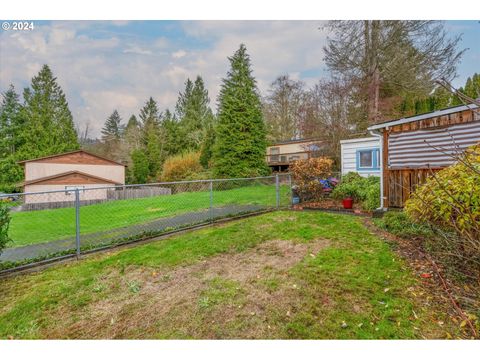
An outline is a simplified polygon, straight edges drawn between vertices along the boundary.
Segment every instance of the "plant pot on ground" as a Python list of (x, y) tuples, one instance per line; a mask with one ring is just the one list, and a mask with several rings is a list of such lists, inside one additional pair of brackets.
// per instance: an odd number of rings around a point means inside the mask
[(351, 197), (347, 197), (343, 199), (342, 202), (344, 209), (352, 209), (353, 205), (353, 198)]

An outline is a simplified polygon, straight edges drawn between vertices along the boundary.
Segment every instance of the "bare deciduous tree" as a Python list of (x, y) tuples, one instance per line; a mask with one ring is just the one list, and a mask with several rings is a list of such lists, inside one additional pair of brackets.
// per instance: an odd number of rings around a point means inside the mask
[(344, 79), (333, 79), (331, 80), (320, 80), (313, 88), (309, 90), (301, 118), (301, 128), (306, 137), (318, 139), (321, 144), (322, 153), (334, 159), (337, 165), (339, 164), (340, 152), (340, 140), (348, 138), (357, 131), (356, 126), (362, 116), (361, 111), (358, 107), (355, 99), (354, 88), (351, 82)]
[(301, 137), (300, 126), (300, 118), (303, 105), (304, 105), (306, 92), (304, 89), (304, 83), (300, 81), (292, 80), (288, 74), (280, 76), (272, 83), (268, 94), (263, 101), (263, 112), (269, 135), (269, 140), (274, 141), (288, 140)]
[(332, 71), (359, 81), (361, 85), (358, 90), (363, 94), (369, 122), (375, 122), (381, 118), (379, 107), (382, 92), (389, 93), (415, 93), (426, 95), (433, 89), (435, 80), (442, 78), (450, 79), (454, 77), (456, 70), (456, 65), (465, 50), (458, 51), (457, 47), (462, 36), (450, 38), (444, 28), (443, 22), (437, 21), (407, 21), (367, 20), (363, 21), (330, 21), (327, 26), (332, 34), (325, 49), (325, 60), (327, 65)]

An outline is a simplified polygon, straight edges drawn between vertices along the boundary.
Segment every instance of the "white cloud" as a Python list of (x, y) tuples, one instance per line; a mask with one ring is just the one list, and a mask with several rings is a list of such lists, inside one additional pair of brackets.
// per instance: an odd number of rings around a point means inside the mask
[[(98, 136), (105, 119), (115, 108), (119, 110), (125, 122), (132, 113), (138, 114), (139, 109), (150, 96), (158, 101), (160, 109), (172, 109), (187, 77), (194, 78), (197, 74), (202, 75), (208, 87), (213, 108), (223, 78), (229, 66), (227, 57), (232, 55), (242, 42), (246, 44), (260, 90), (265, 91), (277, 75), (288, 73), (300, 78), (303, 71), (323, 68), (323, 47), (326, 35), (317, 29), (322, 22), (306, 21), (196, 21), (192, 22), (180, 22), (176, 24), (185, 34), (186, 42), (179, 42), (177, 38), (170, 38), (166, 35), (144, 37), (125, 35), (128, 30), (127, 24), (117, 24), (118, 33), (115, 29), (102, 30), (102, 36), (95, 36), (96, 22), (54, 22), (49, 25), (40, 25), (32, 32), (0, 32), (0, 90), (5, 90), (11, 82), (16, 86), (18, 92), (27, 85), (44, 63), (49, 65), (65, 92), (76, 123), (82, 128), (88, 122), (94, 135)], [(308, 78), (309, 83), (316, 79)]]
[(153, 53), (151, 51), (147, 49), (143, 49), (137, 46), (133, 46), (123, 50), (123, 53), (130, 53), (144, 55), (149, 55)]
[(180, 51), (176, 51), (172, 53), (172, 57), (176, 59), (182, 58), (183, 57), (187, 55), (187, 52), (183, 50), (178, 50)]

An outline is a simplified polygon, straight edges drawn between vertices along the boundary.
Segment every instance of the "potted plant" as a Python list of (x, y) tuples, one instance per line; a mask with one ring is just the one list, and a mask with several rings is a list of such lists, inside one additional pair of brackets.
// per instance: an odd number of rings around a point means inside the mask
[(349, 196), (343, 199), (342, 198), (342, 202), (344, 209), (352, 209), (353, 205), (353, 198)]
[(354, 199), (358, 198), (357, 189), (354, 183), (343, 182), (336, 186), (333, 191), (332, 195), (336, 200), (341, 200), (344, 209), (352, 209), (353, 207)]

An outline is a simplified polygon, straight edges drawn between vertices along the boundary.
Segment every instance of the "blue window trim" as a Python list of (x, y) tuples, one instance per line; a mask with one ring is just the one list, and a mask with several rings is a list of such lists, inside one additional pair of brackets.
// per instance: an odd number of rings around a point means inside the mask
[[(356, 170), (359, 171), (379, 171), (380, 169), (379, 159), (380, 155), (379, 151), (380, 151), (379, 147), (374, 147), (370, 148), (356, 149)], [(368, 151), (372, 152), (372, 167), (360, 167), (360, 154), (361, 152), (365, 152)]]

